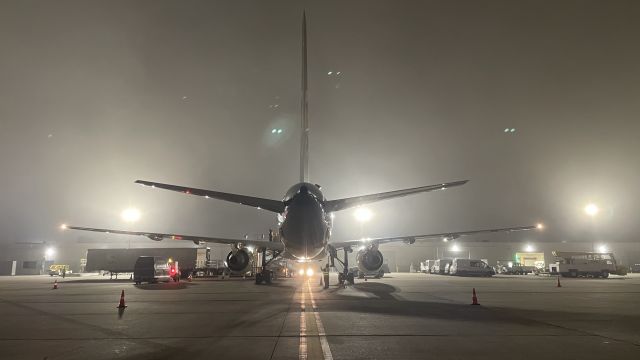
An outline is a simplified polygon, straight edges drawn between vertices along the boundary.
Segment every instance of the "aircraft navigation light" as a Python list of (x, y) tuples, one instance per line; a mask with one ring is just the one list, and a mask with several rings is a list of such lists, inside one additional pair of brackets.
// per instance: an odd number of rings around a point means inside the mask
[(68, 228), (67, 224), (61, 224), (60, 227), (61, 230), (66, 230)]
[(600, 211), (599, 207), (595, 204), (594, 203), (590, 203), (585, 206), (584, 210), (586, 214), (592, 217), (596, 216), (599, 212)]
[(307, 268), (306, 273), (307, 276), (310, 277), (314, 275), (314, 270), (311, 268)]
[(541, 230), (544, 229), (544, 224), (540, 223), (539, 222), (536, 226), (536, 228)]
[(138, 221), (141, 217), (141, 212), (137, 209), (132, 207), (126, 209), (122, 211), (121, 216), (122, 219), (127, 222), (134, 222)]

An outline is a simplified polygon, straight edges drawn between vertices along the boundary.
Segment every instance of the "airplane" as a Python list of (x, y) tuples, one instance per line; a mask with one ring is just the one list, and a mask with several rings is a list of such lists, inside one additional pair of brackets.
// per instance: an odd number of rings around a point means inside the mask
[[(358, 239), (334, 242), (330, 242), (333, 213), (373, 202), (397, 198), (414, 194), (448, 189), (466, 184), (468, 180), (456, 181), (372, 194), (331, 200), (325, 198), (319, 185), (309, 182), (308, 158), (309, 130), (307, 84), (307, 36), (306, 15), (303, 11), (302, 24), (302, 74), (300, 168), (300, 182), (290, 187), (282, 200), (276, 200), (141, 180), (134, 182), (149, 187), (174, 191), (186, 194), (236, 203), (276, 213), (278, 218), (278, 229), (274, 232), (270, 230), (269, 241), (242, 239), (233, 239), (165, 233), (130, 231), (62, 225), (62, 229), (69, 229), (107, 233), (144, 236), (156, 241), (165, 239), (193, 241), (197, 244), (204, 243), (218, 243), (231, 245), (231, 249), (226, 259), (226, 266), (234, 273), (245, 273), (253, 263), (248, 249), (252, 247), (262, 253), (261, 271), (256, 276), (256, 284), (271, 283), (272, 272), (267, 268), (270, 262), (276, 259), (289, 259), (304, 263), (322, 260), (326, 257), (330, 266), (335, 268), (335, 259), (343, 266), (338, 278), (340, 284), (354, 284), (354, 276), (349, 271), (349, 253), (353, 252), (354, 247), (358, 249), (357, 264), (363, 273), (377, 272), (383, 265), (383, 256), (378, 248), (382, 243), (403, 242), (411, 244), (417, 241), (440, 239), (446, 242), (460, 237), (485, 233), (525, 231), (541, 228), (541, 225), (525, 226), (491, 229), (368, 239)], [(344, 252), (342, 261), (338, 256), (339, 249)]]

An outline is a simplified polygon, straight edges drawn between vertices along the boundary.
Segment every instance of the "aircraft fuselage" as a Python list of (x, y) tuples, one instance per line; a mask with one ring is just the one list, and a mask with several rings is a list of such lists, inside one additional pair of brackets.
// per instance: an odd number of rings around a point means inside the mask
[(326, 255), (325, 250), (331, 233), (331, 216), (325, 212), (323, 205), (324, 198), (318, 186), (308, 183), (299, 183), (290, 188), (283, 200), (286, 205), (284, 212), (279, 217), (280, 223), (279, 234), (281, 240), (285, 247), (285, 252), (288, 256), (301, 261), (314, 260), (320, 259)]

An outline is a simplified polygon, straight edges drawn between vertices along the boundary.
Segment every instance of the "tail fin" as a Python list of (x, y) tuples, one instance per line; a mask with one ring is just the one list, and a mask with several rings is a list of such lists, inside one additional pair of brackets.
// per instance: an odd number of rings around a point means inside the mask
[(302, 86), (301, 113), (301, 137), (300, 160), (300, 182), (309, 182), (308, 158), (309, 144), (309, 132), (308, 109), (307, 82), (307, 44), (306, 21), (306, 13), (303, 11), (302, 28), (302, 81), (301, 88)]

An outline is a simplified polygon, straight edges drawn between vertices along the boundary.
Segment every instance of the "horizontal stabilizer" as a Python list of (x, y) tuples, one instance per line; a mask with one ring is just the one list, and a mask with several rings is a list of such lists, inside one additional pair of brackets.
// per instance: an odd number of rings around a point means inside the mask
[(460, 186), (466, 184), (469, 180), (465, 180), (461, 181), (458, 181), (425, 186), (393, 191), (340, 199), (333, 200), (325, 202), (325, 210), (328, 212), (338, 211), (357, 206), (363, 205), (368, 203), (395, 198), (423, 192), (427, 192), (439, 190), (444, 190), (451, 187)]
[(235, 194), (234, 194), (202, 189), (180, 186), (140, 180), (136, 180), (135, 183), (156, 188), (164, 189), (207, 198), (212, 198), (235, 203), (254, 207), (277, 213), (283, 213), (285, 205), (282, 201)]
[(155, 241), (160, 241), (165, 239), (176, 240), (181, 240), (192, 241), (198, 243), (202, 242), (223, 244), (251, 246), (257, 249), (264, 249), (282, 251), (285, 249), (281, 242), (274, 242), (257, 240), (237, 239), (220, 238), (177, 234), (162, 233), (146, 232), (128, 231), (108, 229), (71, 226), (64, 225), (62, 229), (68, 229), (86, 231), (117, 234), (126, 235), (143, 236)]

